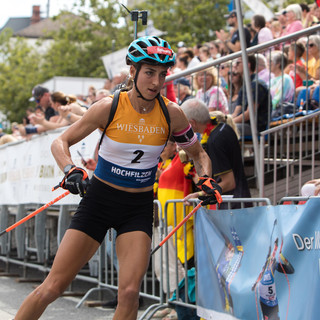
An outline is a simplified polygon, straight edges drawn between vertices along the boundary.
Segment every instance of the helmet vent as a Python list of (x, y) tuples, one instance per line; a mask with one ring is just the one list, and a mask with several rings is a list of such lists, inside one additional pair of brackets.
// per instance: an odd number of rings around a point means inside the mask
[(145, 63), (153, 65), (163, 65), (167, 67), (173, 66), (175, 61), (175, 55), (167, 41), (153, 36), (146, 36), (133, 41), (130, 45), (128, 49), (126, 60), (129, 65), (133, 63)]

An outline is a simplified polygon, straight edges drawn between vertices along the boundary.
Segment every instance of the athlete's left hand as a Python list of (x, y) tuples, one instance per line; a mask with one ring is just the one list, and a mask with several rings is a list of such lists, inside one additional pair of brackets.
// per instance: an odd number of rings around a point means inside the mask
[(204, 206), (210, 204), (214, 204), (219, 203), (219, 205), (222, 201), (221, 192), (222, 194), (222, 188), (218, 185), (214, 179), (210, 178), (207, 176), (202, 176), (204, 177), (199, 177), (199, 181), (196, 185), (199, 189), (205, 193), (205, 195), (202, 195), (197, 198), (202, 201), (202, 206)]

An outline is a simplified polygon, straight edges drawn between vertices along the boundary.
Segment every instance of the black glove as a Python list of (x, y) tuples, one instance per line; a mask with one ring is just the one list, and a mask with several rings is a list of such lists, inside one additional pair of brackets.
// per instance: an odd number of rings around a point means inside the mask
[(82, 198), (86, 192), (89, 185), (89, 181), (87, 172), (83, 169), (79, 167), (74, 167), (68, 171), (65, 175), (63, 179), (59, 184), (59, 185), (54, 188), (55, 189), (58, 187), (68, 190), (73, 194), (79, 194)]
[(202, 176), (204, 177), (200, 177), (198, 182), (196, 185), (199, 189), (206, 193), (205, 194), (198, 197), (199, 200), (202, 200), (202, 206), (204, 206), (210, 204), (214, 204), (219, 203), (219, 205), (222, 201), (221, 195), (222, 191), (222, 188), (216, 183), (214, 179), (210, 178), (207, 176)]

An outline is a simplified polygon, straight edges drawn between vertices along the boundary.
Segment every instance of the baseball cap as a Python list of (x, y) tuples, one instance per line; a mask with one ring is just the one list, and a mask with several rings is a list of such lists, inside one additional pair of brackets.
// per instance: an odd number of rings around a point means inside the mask
[(287, 11), (283, 9), (284, 10), (281, 10), (275, 13), (275, 16), (285, 15), (287, 12)]
[(186, 47), (185, 43), (183, 41), (179, 41), (177, 44), (178, 49), (179, 48)]
[(181, 78), (174, 80), (173, 84), (175, 85), (179, 84), (184, 85), (190, 87), (190, 81), (188, 79), (181, 77), (183, 78)]
[(33, 101), (38, 100), (46, 93), (50, 91), (47, 88), (40, 85), (38, 85), (34, 87), (32, 91), (32, 96), (29, 100), (29, 101)]
[(224, 18), (228, 19), (229, 18), (236, 17), (237, 15), (237, 14), (236, 10), (233, 10), (228, 13), (229, 14), (224, 15)]

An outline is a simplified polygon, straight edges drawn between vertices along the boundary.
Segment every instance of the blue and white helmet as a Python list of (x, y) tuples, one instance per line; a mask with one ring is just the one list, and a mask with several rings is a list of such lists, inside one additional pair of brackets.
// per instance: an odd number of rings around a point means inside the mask
[(129, 45), (126, 57), (126, 63), (129, 65), (137, 63), (143, 63), (153, 65), (160, 65), (170, 67), (175, 64), (175, 54), (171, 48), (168, 42), (158, 37), (152, 36), (144, 36), (146, 37), (141, 37), (135, 40)]

